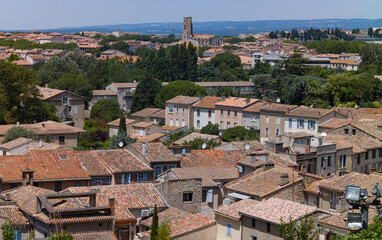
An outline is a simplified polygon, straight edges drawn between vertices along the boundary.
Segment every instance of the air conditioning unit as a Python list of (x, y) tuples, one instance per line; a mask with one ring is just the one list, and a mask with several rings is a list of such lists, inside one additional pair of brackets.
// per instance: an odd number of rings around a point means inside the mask
[(149, 217), (150, 215), (150, 211), (147, 209), (143, 210), (141, 210), (141, 217)]
[(239, 173), (243, 173), (243, 167), (241, 166), (237, 166), (237, 169)]
[(229, 205), (233, 203), (233, 201), (231, 199), (227, 198), (226, 197), (223, 201), (224, 206), (225, 205)]

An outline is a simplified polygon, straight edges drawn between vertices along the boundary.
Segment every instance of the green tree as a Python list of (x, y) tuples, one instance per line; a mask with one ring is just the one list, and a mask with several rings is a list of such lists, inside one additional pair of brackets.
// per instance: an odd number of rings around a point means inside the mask
[(361, 47), (360, 52), (359, 52), (362, 59), (362, 63), (361, 64), (362, 66), (371, 65), (381, 65), (382, 63), (382, 46), (379, 44), (367, 44)]
[[(136, 138), (132, 138), (124, 132), (119, 132), (118, 135), (114, 135), (110, 140), (109, 144), (108, 145), (110, 149), (119, 149), (136, 142), (137, 140)], [(121, 141), (122, 143), (122, 147), (120, 145)]]
[(67, 90), (84, 97), (89, 101), (92, 99), (92, 92), (93, 88), (91, 84), (89, 82), (85, 75), (77, 75), (70, 73), (65, 73), (60, 79), (52, 81), (53, 82), (49, 83), (49, 87), (57, 89), (66, 90)]
[(127, 54), (129, 54), (130, 50), (130, 45), (127, 43), (123, 41), (118, 41), (114, 44), (110, 45), (110, 48), (116, 50), (123, 52)]
[(241, 65), (241, 61), (240, 57), (229, 52), (223, 52), (225, 53), (220, 53), (216, 55), (211, 59), (211, 63), (216, 67), (220, 69), (221, 71), (228, 68), (232, 68), (231, 69), (240, 67)]
[(97, 118), (102, 119), (107, 123), (119, 118), (121, 116), (122, 112), (118, 103), (115, 99), (102, 99), (97, 101), (91, 109), (90, 116), (90, 118), (94, 119)]
[(3, 224), (1, 225), (2, 235), (2, 239), (5, 240), (14, 240), (15, 238), (15, 230), (14, 232), (13, 227), (10, 221), (8, 220)]
[(206, 90), (204, 87), (197, 85), (190, 81), (186, 81), (181, 80), (177, 81), (171, 82), (169, 84), (163, 87), (155, 97), (155, 105), (159, 107), (164, 108), (165, 104), (166, 101), (176, 96), (182, 95), (185, 96), (190, 96), (199, 97), (206, 96), (207, 94)]
[(122, 116), (120, 118), (118, 130), (118, 132), (125, 132), (125, 133), (127, 132), (126, 125), (126, 119), (124, 114), (122, 114)]
[(221, 142), (216, 141), (212, 139), (209, 140), (205, 138), (198, 137), (193, 140), (189, 141), (187, 141), (182, 145), (190, 145), (192, 150), (200, 150), (204, 148), (202, 147), (204, 143), (206, 144), (206, 148), (204, 149), (210, 149), (215, 147), (221, 144), (219, 143)]
[(376, 216), (373, 221), (374, 222), (367, 227), (369, 228), (356, 232), (352, 231), (347, 235), (338, 235), (333, 239), (336, 240), (355, 240), (374, 239), (381, 239), (382, 233), (382, 221)]
[(73, 236), (71, 234), (64, 231), (60, 233), (57, 233), (53, 234), (51, 238), (48, 240), (73, 240)]
[(170, 228), (170, 223), (169, 221), (165, 221), (159, 226), (158, 231), (158, 240), (170, 240), (172, 239), (171, 234), (172, 236), (171, 226)]
[(9, 62), (18, 61), (19, 59), (20, 58), (16, 55), (12, 53), (13, 54), (10, 54), (7, 60)]
[(201, 129), (201, 133), (204, 134), (215, 135), (219, 135), (219, 126), (216, 122), (216, 124), (210, 123), (209, 124), (205, 126)]
[(373, 37), (373, 28), (369, 27), (368, 29), (368, 33), (369, 37)]
[(313, 240), (317, 238), (318, 234), (316, 230), (315, 229), (314, 220), (310, 217), (308, 215), (304, 215), (306, 216), (299, 217), (299, 219), (295, 221), (292, 220), (292, 217), (290, 217), (289, 221), (285, 221), (284, 219), (280, 219), (281, 223), (279, 226), (280, 237), (284, 239), (285, 240)]
[(257, 134), (248, 130), (244, 127), (240, 126), (236, 126), (236, 127), (226, 129), (221, 136), (222, 140), (228, 142), (240, 140), (258, 140), (258, 138)]
[(11, 141), (21, 137), (37, 140), (38, 139), (38, 135), (34, 132), (25, 128), (15, 126), (17, 127), (13, 127), (7, 130), (5, 134), (2, 142), (3, 144)]
[(145, 108), (151, 107), (155, 107), (154, 101), (157, 93), (160, 92), (161, 88), (161, 82), (158, 80), (148, 75), (146, 75), (144, 79), (141, 80), (138, 84), (135, 92), (132, 99), (132, 105), (131, 110), (132, 112), (136, 112)]
[(265, 74), (270, 74), (271, 72), (271, 65), (269, 63), (265, 62), (258, 61), (250, 71), (249, 73), (250, 75)]
[(154, 208), (154, 212), (153, 212), (151, 228), (150, 236), (150, 240), (158, 240), (158, 224), (159, 226), (158, 219), (157, 207), (155, 204)]

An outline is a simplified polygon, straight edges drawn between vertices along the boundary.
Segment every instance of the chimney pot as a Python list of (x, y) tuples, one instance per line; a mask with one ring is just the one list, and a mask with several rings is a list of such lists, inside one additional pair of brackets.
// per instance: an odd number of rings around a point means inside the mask
[(109, 202), (110, 214), (112, 216), (114, 216), (115, 212), (115, 201), (114, 196), (110, 196), (109, 198)]

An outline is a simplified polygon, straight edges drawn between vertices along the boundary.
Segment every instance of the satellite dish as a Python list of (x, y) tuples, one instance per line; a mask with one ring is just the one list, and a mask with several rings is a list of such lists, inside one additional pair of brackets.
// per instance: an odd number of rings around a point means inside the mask
[(245, 150), (249, 150), (250, 149), (250, 145), (248, 143), (244, 145)]
[(327, 135), (327, 133), (323, 132), (319, 135), (322, 137), (326, 137)]
[(123, 144), (122, 140), (120, 143), (119, 141), (119, 147), (122, 148), (124, 144)]
[(280, 103), (281, 99), (280, 101), (280, 98), (277, 98), (276, 101), (278, 103)]
[(219, 136), (222, 136), (222, 134), (223, 133), (219, 132)]
[(202, 149), (205, 149), (207, 147), (206, 143), (203, 143), (202, 145)]

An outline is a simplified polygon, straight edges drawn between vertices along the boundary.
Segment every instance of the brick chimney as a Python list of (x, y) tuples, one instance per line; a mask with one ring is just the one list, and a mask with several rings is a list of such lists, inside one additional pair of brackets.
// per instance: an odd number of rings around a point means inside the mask
[[(22, 186), (33, 185), (33, 176), (34, 170), (28, 169), (26, 170), (21, 170), (22, 172)], [(29, 183), (27, 183), (27, 176), (29, 176)]]
[(264, 163), (263, 166), (263, 171), (266, 171), (273, 168), (274, 167), (274, 163), (271, 163), (267, 162), (269, 163)]
[(114, 196), (109, 196), (109, 201), (110, 215), (113, 216), (114, 216), (115, 212), (115, 201)]
[(289, 178), (288, 174), (282, 174), (280, 177), (280, 186), (283, 186), (289, 183)]

